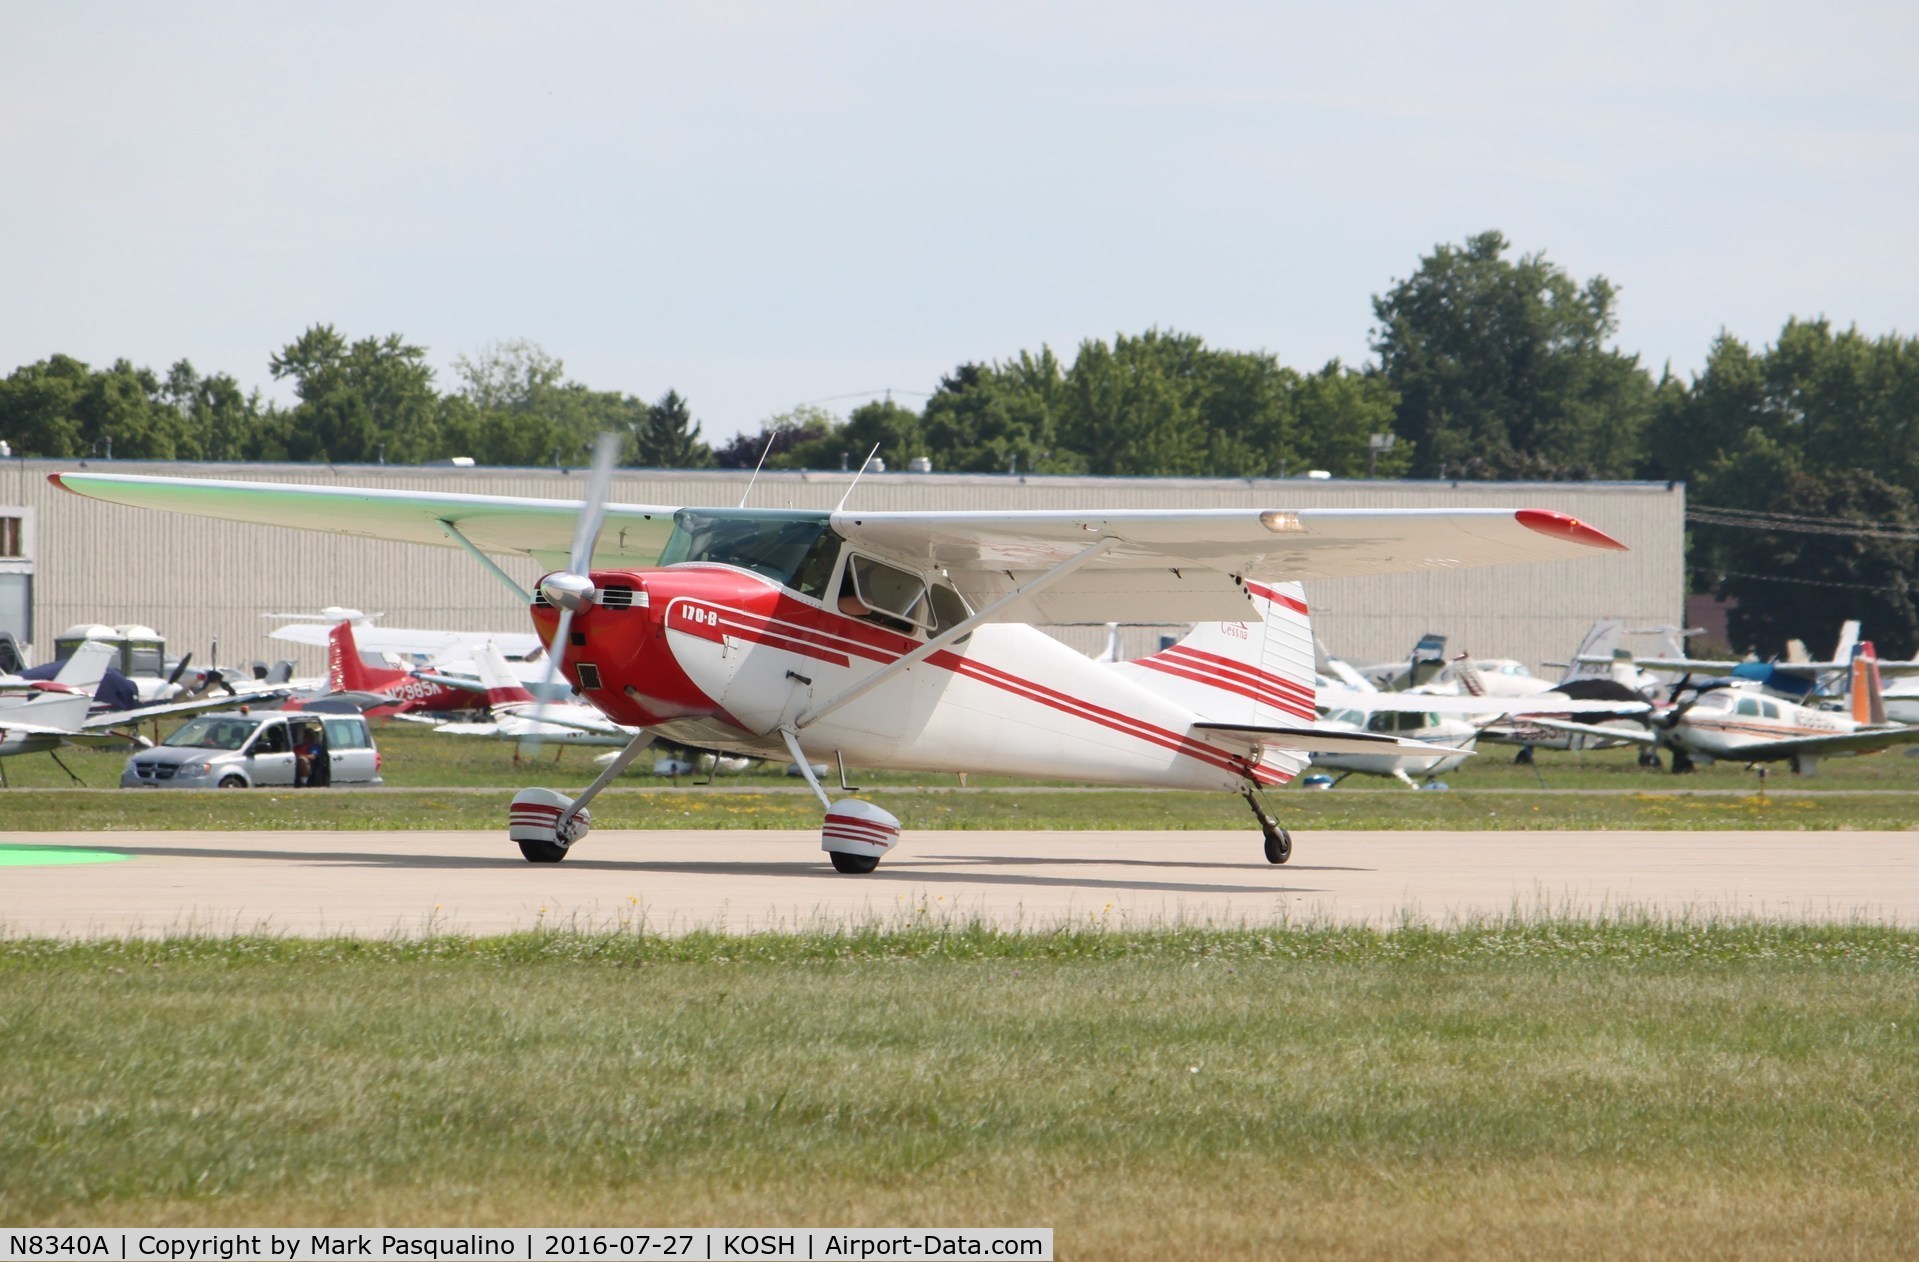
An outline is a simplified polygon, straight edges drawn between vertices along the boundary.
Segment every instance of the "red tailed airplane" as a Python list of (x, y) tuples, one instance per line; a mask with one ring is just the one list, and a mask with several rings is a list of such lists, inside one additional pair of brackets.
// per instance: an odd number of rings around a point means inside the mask
[[(656, 735), (679, 744), (792, 761), (803, 769), (825, 812), (821, 845), (839, 872), (869, 873), (900, 838), (897, 818), (859, 798), (832, 799), (810, 768), (830, 757), (867, 767), (996, 774), (1241, 793), (1260, 825), (1269, 862), (1286, 862), (1292, 839), (1262, 806), (1259, 790), (1291, 781), (1312, 752), (1431, 752), (1389, 735), (1322, 731), (1315, 719), (1314, 646), (1300, 581), (1579, 557), (1624, 546), (1573, 517), (1540, 509), (1284, 509), (964, 511), (831, 511), (606, 504), (618, 439), (603, 440), (584, 502), (70, 472), (48, 475), (67, 491), (119, 504), (462, 549), (523, 598), (555, 666), (600, 712), (640, 733), (578, 798), (540, 787), (520, 791), (509, 808), (509, 835), (530, 862), (559, 862), (588, 831), (587, 805)], [(1200, 624), (1178, 645), (1117, 665), (1089, 660), (1030, 624), (1135, 621), (1147, 610)], [(488, 553), (530, 555), (548, 571), (531, 594), (520, 589)]]
[(369, 716), (384, 716), (417, 712), (454, 712), (479, 707), (473, 691), (418, 677), (408, 669), (371, 667), (360, 654), (351, 622), (342, 621), (331, 630), (328, 641), (328, 693), (287, 704), (286, 709), (324, 709), (344, 703)]

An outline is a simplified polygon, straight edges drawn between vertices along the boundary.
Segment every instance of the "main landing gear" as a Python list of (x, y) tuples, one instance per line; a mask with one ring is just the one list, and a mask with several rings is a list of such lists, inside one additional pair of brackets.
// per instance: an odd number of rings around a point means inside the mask
[(564, 859), (572, 846), (590, 832), (590, 816), (585, 806), (614, 779), (653, 741), (651, 733), (643, 733), (628, 744), (576, 800), (550, 789), (530, 788), (515, 794), (509, 809), (509, 838), (517, 843), (525, 860), (535, 863), (557, 863)]
[(821, 832), (822, 846), (836, 871), (847, 875), (864, 875), (874, 872), (882, 856), (899, 842), (900, 823), (892, 814), (870, 803), (853, 798), (832, 802), (819, 782), (793, 731), (782, 728), (782, 736), (802, 775), (827, 809)]
[(1265, 811), (1251, 786), (1244, 786), (1240, 792), (1260, 824), (1264, 839), (1264, 853), (1268, 862), (1275, 865), (1285, 864), (1292, 854), (1292, 843), (1289, 832)]

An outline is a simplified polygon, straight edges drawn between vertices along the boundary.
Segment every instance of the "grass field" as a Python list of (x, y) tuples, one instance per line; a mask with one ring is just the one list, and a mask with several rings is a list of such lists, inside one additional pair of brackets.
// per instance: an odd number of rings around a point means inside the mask
[[(496, 741), (448, 736), (409, 722), (375, 722), (386, 782), (396, 788), (515, 788), (527, 785), (585, 786), (598, 772), (591, 758), (605, 749), (551, 747), (522, 767), (514, 767), (512, 745)], [(1540, 751), (1536, 768), (1513, 765), (1511, 748), (1488, 744), (1479, 755), (1443, 778), (1456, 789), (1553, 790), (1623, 790), (1664, 793), (1698, 790), (1753, 792), (1760, 786), (1756, 775), (1739, 765), (1717, 764), (1683, 777), (1639, 767), (1631, 749), (1579, 754)], [(1866, 757), (1821, 759), (1816, 777), (1794, 777), (1775, 767), (1766, 786), (1773, 793), (1801, 789), (1857, 789), (1892, 792), (1919, 791), (1919, 760), (1894, 752)], [(116, 787), (127, 753), (68, 749), (59, 754), (88, 787)], [(7, 758), (0, 765), (11, 785), (61, 789), (73, 783), (47, 755)], [(959, 787), (957, 776), (910, 773), (879, 773), (853, 766), (854, 783), (887, 787)], [(752, 788), (796, 787), (802, 782), (770, 764), (744, 776), (723, 778), (719, 783)], [(1409, 795), (1403, 784), (1377, 777), (1354, 776), (1333, 792)], [(654, 759), (644, 754), (621, 783), (645, 788), (674, 784), (648, 773)], [(975, 777), (967, 783), (978, 786), (1013, 786), (1029, 782)], [(695, 784), (700, 777), (685, 777), (678, 784)]]
[(0, 944), (0, 1219), (10, 1224), (252, 1224), (1053, 1225), (1061, 1258), (1909, 1257), (1919, 1230), (1919, 935), (1884, 928), (1640, 922), (1491, 925), (1457, 930), (1000, 934), (966, 925), (898, 924), (866, 932), (751, 938), (538, 935), (496, 940)]

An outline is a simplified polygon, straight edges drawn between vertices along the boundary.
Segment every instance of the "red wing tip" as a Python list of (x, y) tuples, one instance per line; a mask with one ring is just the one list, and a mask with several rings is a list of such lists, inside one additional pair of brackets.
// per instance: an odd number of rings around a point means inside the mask
[(1569, 515), (1551, 510), (1523, 509), (1516, 511), (1515, 515), (1520, 524), (1539, 533), (1568, 540), (1587, 546), (1609, 550), (1628, 551), (1627, 546), (1601, 531)]
[(47, 480), (53, 485), (70, 493), (78, 493), (68, 486), (62, 481), (64, 473), (47, 473)]

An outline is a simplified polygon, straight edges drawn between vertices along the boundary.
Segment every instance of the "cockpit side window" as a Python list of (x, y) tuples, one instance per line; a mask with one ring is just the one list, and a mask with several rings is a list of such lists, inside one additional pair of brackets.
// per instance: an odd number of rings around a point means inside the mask
[(934, 620), (934, 634), (942, 633), (971, 616), (971, 612), (962, 596), (953, 588), (947, 584), (935, 582), (930, 586), (931, 604)]
[(861, 602), (870, 610), (917, 627), (930, 627), (932, 620), (926, 584), (918, 575), (861, 555), (852, 555), (846, 568), (846, 579)]

